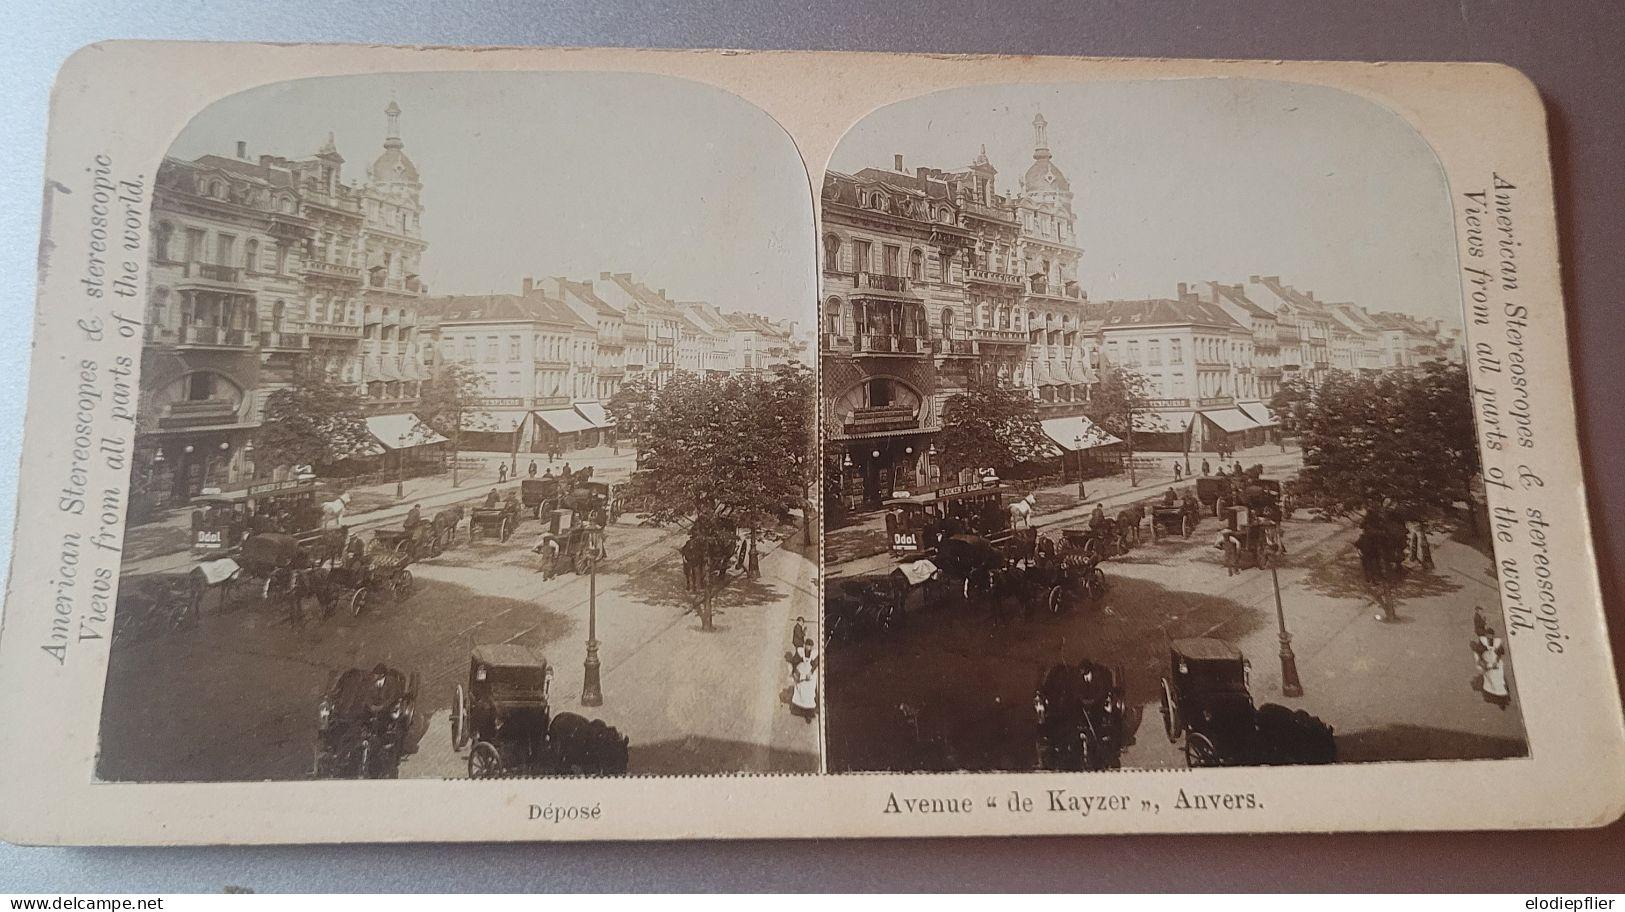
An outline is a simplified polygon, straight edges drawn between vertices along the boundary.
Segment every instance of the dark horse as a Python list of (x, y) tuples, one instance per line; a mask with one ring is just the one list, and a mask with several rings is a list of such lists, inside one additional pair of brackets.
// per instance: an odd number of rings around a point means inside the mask
[(691, 528), (689, 537), (680, 550), (683, 560), (686, 591), (702, 591), (725, 576), (728, 564), (737, 547), (737, 529), (734, 523), (725, 517), (708, 516), (697, 519)]
[(435, 550), (439, 551), (450, 547), (454, 542), (457, 529), (462, 520), (464, 513), (464, 508), (460, 504), (443, 509), (436, 513), (430, 524), (431, 537)]
[(549, 738), (556, 770), (565, 775), (620, 775), (627, 773), (629, 761), (629, 739), (601, 720), (590, 720), (572, 713), (559, 713), (553, 717), (549, 726)]

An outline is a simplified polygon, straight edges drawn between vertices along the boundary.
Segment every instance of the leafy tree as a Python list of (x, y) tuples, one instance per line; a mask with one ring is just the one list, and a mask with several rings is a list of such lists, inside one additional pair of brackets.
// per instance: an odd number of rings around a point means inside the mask
[(647, 376), (638, 375), (622, 384), (606, 404), (607, 412), (616, 418), (618, 435), (636, 440), (649, 418), (656, 389)]
[(1007, 470), (1017, 464), (1039, 458), (1051, 451), (1051, 446), (1040, 425), (1036, 402), (1026, 390), (1002, 383), (994, 377), (978, 376), (973, 378), (965, 391), (948, 398), (944, 408), (942, 430), (936, 435), (943, 467), (951, 474), (966, 468), (991, 468), (997, 471)]
[(451, 440), (453, 485), (458, 483), (458, 457), (460, 450), (460, 435), (462, 430), (482, 431), (494, 426), (490, 415), (480, 405), (484, 383), (483, 376), (470, 366), (455, 361), (437, 364), (433, 377), (420, 385), (417, 415), (429, 427)]
[(1313, 387), (1302, 377), (1284, 378), (1268, 406), (1281, 421), (1283, 433), (1296, 433), (1304, 413), (1308, 407), (1313, 395)]
[(263, 422), (256, 441), (257, 462), (267, 466), (327, 465), (367, 451), (373, 442), (364, 419), (361, 398), (350, 386), (332, 381), (323, 371), (308, 369), (296, 375), (291, 385), (273, 392), (266, 400)]
[(1085, 414), (1094, 424), (1110, 434), (1124, 440), (1130, 440), (1131, 415), (1133, 430), (1158, 432), (1164, 430), (1165, 424), (1161, 416), (1147, 409), (1146, 402), (1155, 398), (1156, 387), (1151, 379), (1133, 370), (1117, 365), (1104, 370), (1091, 392), (1090, 399), (1085, 408)]
[(1419, 519), (1449, 515), (1457, 502), (1472, 504), (1472, 485), (1480, 469), (1472, 409), (1470, 380), (1463, 365), (1434, 360), (1416, 370), (1386, 372), (1373, 376), (1333, 371), (1314, 391), (1302, 413), (1300, 428), (1305, 459), (1299, 485), (1323, 516), (1346, 516), (1388, 503), (1405, 515)]
[[(658, 389), (644, 385), (624, 389), (608, 406), (618, 421), (637, 429), (639, 464), (631, 482), (633, 495), (639, 498), (651, 518), (660, 522), (688, 521), (692, 537), (726, 522), (753, 530), (787, 518), (793, 509), (808, 507), (809, 488), (818, 464), (813, 446), (815, 382), (808, 368), (798, 367), (728, 376), (679, 372)], [(708, 589), (701, 610), (706, 629), (710, 629)]]

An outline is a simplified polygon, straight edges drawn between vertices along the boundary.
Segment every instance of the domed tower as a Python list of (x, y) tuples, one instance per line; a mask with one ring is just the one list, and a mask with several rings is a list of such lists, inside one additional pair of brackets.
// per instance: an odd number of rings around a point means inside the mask
[(368, 173), (370, 183), (381, 192), (395, 195), (403, 201), (415, 205), (421, 192), (421, 184), (416, 166), (404, 152), (399, 129), (399, 118), (401, 111), (397, 103), (392, 100), (385, 110), (388, 125), (383, 153), (373, 162)]
[(1053, 162), (1047, 135), (1047, 122), (1040, 112), (1033, 121), (1035, 135), (1034, 160), (1022, 179), (1022, 194), (1036, 203), (1056, 206), (1070, 215), (1073, 197), (1068, 179)]

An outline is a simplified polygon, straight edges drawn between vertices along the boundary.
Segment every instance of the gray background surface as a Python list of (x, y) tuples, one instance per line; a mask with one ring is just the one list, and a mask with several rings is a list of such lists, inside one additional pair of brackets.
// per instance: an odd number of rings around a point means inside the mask
[[(1621, 149), (1625, 147), (1625, 7), (1609, 0), (1307, 3), (1302, 0), (1006, 3), (716, 2), (516, 2), (178, 0), (9, 0), (0, 41), (6, 72), (0, 134), (0, 389), (20, 391), (0, 404), (0, 550), (9, 552), (31, 315), (48, 88), (60, 61), (82, 44), (111, 37), (390, 43), (774, 48), (1242, 58), (1499, 61), (1521, 68), (1540, 87), (1549, 108), (1564, 272), (1597, 539), (1617, 655), (1625, 654), (1625, 622), (1617, 599), (1625, 537), (1610, 519), (1625, 510), (1625, 472), (1611, 471), (1625, 445), (1618, 360), (1624, 350)], [(216, 891), (231, 883), (262, 891), (424, 890), (783, 889), (1366, 890), (1625, 890), (1625, 824), (1583, 832), (831, 842), (440, 846), (378, 846), (165, 850), (43, 850), (0, 845), (0, 891)], [(1488, 132), (1499, 128), (1493, 104), (1474, 111)]]

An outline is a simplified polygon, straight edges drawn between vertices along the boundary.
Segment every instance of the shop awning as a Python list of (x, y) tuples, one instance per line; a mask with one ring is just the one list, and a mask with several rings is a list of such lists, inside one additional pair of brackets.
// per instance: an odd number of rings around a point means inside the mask
[(1063, 450), (1070, 452), (1123, 443), (1120, 439), (1106, 432), (1084, 416), (1068, 416), (1041, 420), (1041, 426), (1045, 434)]
[(1227, 433), (1234, 433), (1247, 431), (1256, 427), (1255, 423), (1238, 409), (1233, 408), (1202, 412), (1203, 417)]
[(579, 432), (592, 429), (593, 425), (574, 410), (559, 409), (535, 412), (536, 416), (559, 434)]
[(613, 428), (616, 424), (616, 420), (608, 415), (602, 404), (594, 402), (575, 403), (574, 409), (596, 428)]
[(1247, 402), (1238, 402), (1237, 406), (1257, 427), (1268, 427), (1277, 426), (1279, 422), (1266, 406), (1260, 401), (1249, 401)]
[(362, 382), (367, 383), (382, 381), (381, 358), (377, 355), (367, 355), (363, 357), (362, 368)]
[(463, 431), (511, 434), (523, 424), (531, 413), (526, 409), (487, 409), (473, 408), (463, 414)]
[(396, 359), (392, 357), (381, 359), (381, 379), (387, 382), (397, 382), (403, 379), (398, 367)]
[(408, 414), (372, 416), (365, 418), (368, 430), (383, 446), (389, 449), (402, 449), (443, 442), (447, 439), (426, 425), (414, 415)]
[(1041, 361), (1035, 363), (1033, 374), (1035, 386), (1040, 387), (1054, 385), (1055, 381), (1050, 371), (1048, 362)]
[(1191, 423), (1194, 413), (1189, 411), (1167, 411), (1145, 412), (1135, 411), (1135, 428), (1136, 432), (1161, 433), (1183, 433)]

